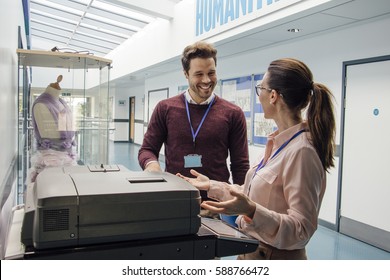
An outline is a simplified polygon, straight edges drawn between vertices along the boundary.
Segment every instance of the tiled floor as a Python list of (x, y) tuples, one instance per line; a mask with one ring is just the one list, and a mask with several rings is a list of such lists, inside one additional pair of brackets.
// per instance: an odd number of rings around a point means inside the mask
[[(367, 244), (358, 240), (349, 237), (322, 226), (319, 226), (318, 229), (307, 246), (307, 250), (308, 258), (312, 260), (390, 260), (390, 253)], [(111, 164), (120, 164), (133, 171), (141, 171), (137, 158), (139, 147), (139, 145), (124, 143), (116, 143), (110, 142), (110, 155), (109, 159)], [(231, 258), (235, 258), (233, 255)]]

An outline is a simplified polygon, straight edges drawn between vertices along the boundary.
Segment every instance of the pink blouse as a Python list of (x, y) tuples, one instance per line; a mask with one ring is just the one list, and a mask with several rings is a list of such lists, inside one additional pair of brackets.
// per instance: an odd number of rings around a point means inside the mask
[(231, 199), (228, 189), (233, 188), (243, 191), (252, 200), (256, 203), (256, 210), (252, 220), (238, 216), (236, 223), (242, 231), (261, 241), (279, 249), (291, 250), (304, 248), (317, 228), (318, 217), (322, 200), (326, 186), (326, 174), (314, 147), (308, 142), (309, 132), (301, 133), (286, 146), (272, 159), (274, 152), (299, 131), (308, 127), (304, 122), (282, 132), (276, 131), (269, 135), (264, 155), (265, 166), (255, 173), (258, 164), (250, 168), (246, 175), (245, 183), (241, 186), (224, 183), (211, 180), (208, 197), (221, 201)]

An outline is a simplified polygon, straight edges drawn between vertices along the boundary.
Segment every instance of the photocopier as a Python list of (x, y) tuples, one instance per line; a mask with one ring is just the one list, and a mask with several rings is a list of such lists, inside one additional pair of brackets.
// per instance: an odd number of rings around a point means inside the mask
[(164, 172), (131, 171), (120, 165), (105, 165), (93, 165), (47, 168), (37, 176), (35, 183), (28, 186), (25, 193), (24, 216), (21, 225), (21, 242), (24, 248), (23, 259), (208, 259), (251, 252), (257, 248), (258, 241), (244, 234), (220, 220), (200, 217), (200, 206), (201, 198), (198, 190), (186, 181), (172, 174)]

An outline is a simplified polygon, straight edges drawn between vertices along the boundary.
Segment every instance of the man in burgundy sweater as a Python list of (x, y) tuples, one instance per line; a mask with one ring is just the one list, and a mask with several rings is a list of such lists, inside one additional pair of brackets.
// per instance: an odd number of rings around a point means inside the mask
[[(216, 64), (216, 56), (217, 50), (210, 44), (200, 41), (186, 47), (183, 52), (182, 59), (183, 70), (189, 85), (189, 89), (183, 93), (159, 102), (153, 112), (141, 147), (138, 156), (140, 166), (146, 171), (162, 171), (158, 161), (159, 153), (163, 143), (165, 147), (165, 171), (173, 174), (180, 173), (186, 176), (191, 176), (190, 169), (194, 169), (214, 180), (229, 182), (230, 173), (234, 184), (243, 184), (249, 163), (246, 120), (242, 109), (212, 93), (217, 83)], [(227, 165), (227, 159), (230, 152), (230, 171)], [(202, 199), (207, 199), (206, 193), (201, 191)]]

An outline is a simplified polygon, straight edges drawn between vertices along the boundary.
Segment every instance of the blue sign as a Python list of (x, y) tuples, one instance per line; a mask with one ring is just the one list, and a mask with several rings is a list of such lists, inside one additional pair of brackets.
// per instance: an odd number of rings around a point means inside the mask
[(201, 35), (228, 23), (251, 14), (256, 11), (263, 9), (264, 7), (272, 5), (277, 2), (281, 2), (284, 0), (196, 0), (196, 36)]

